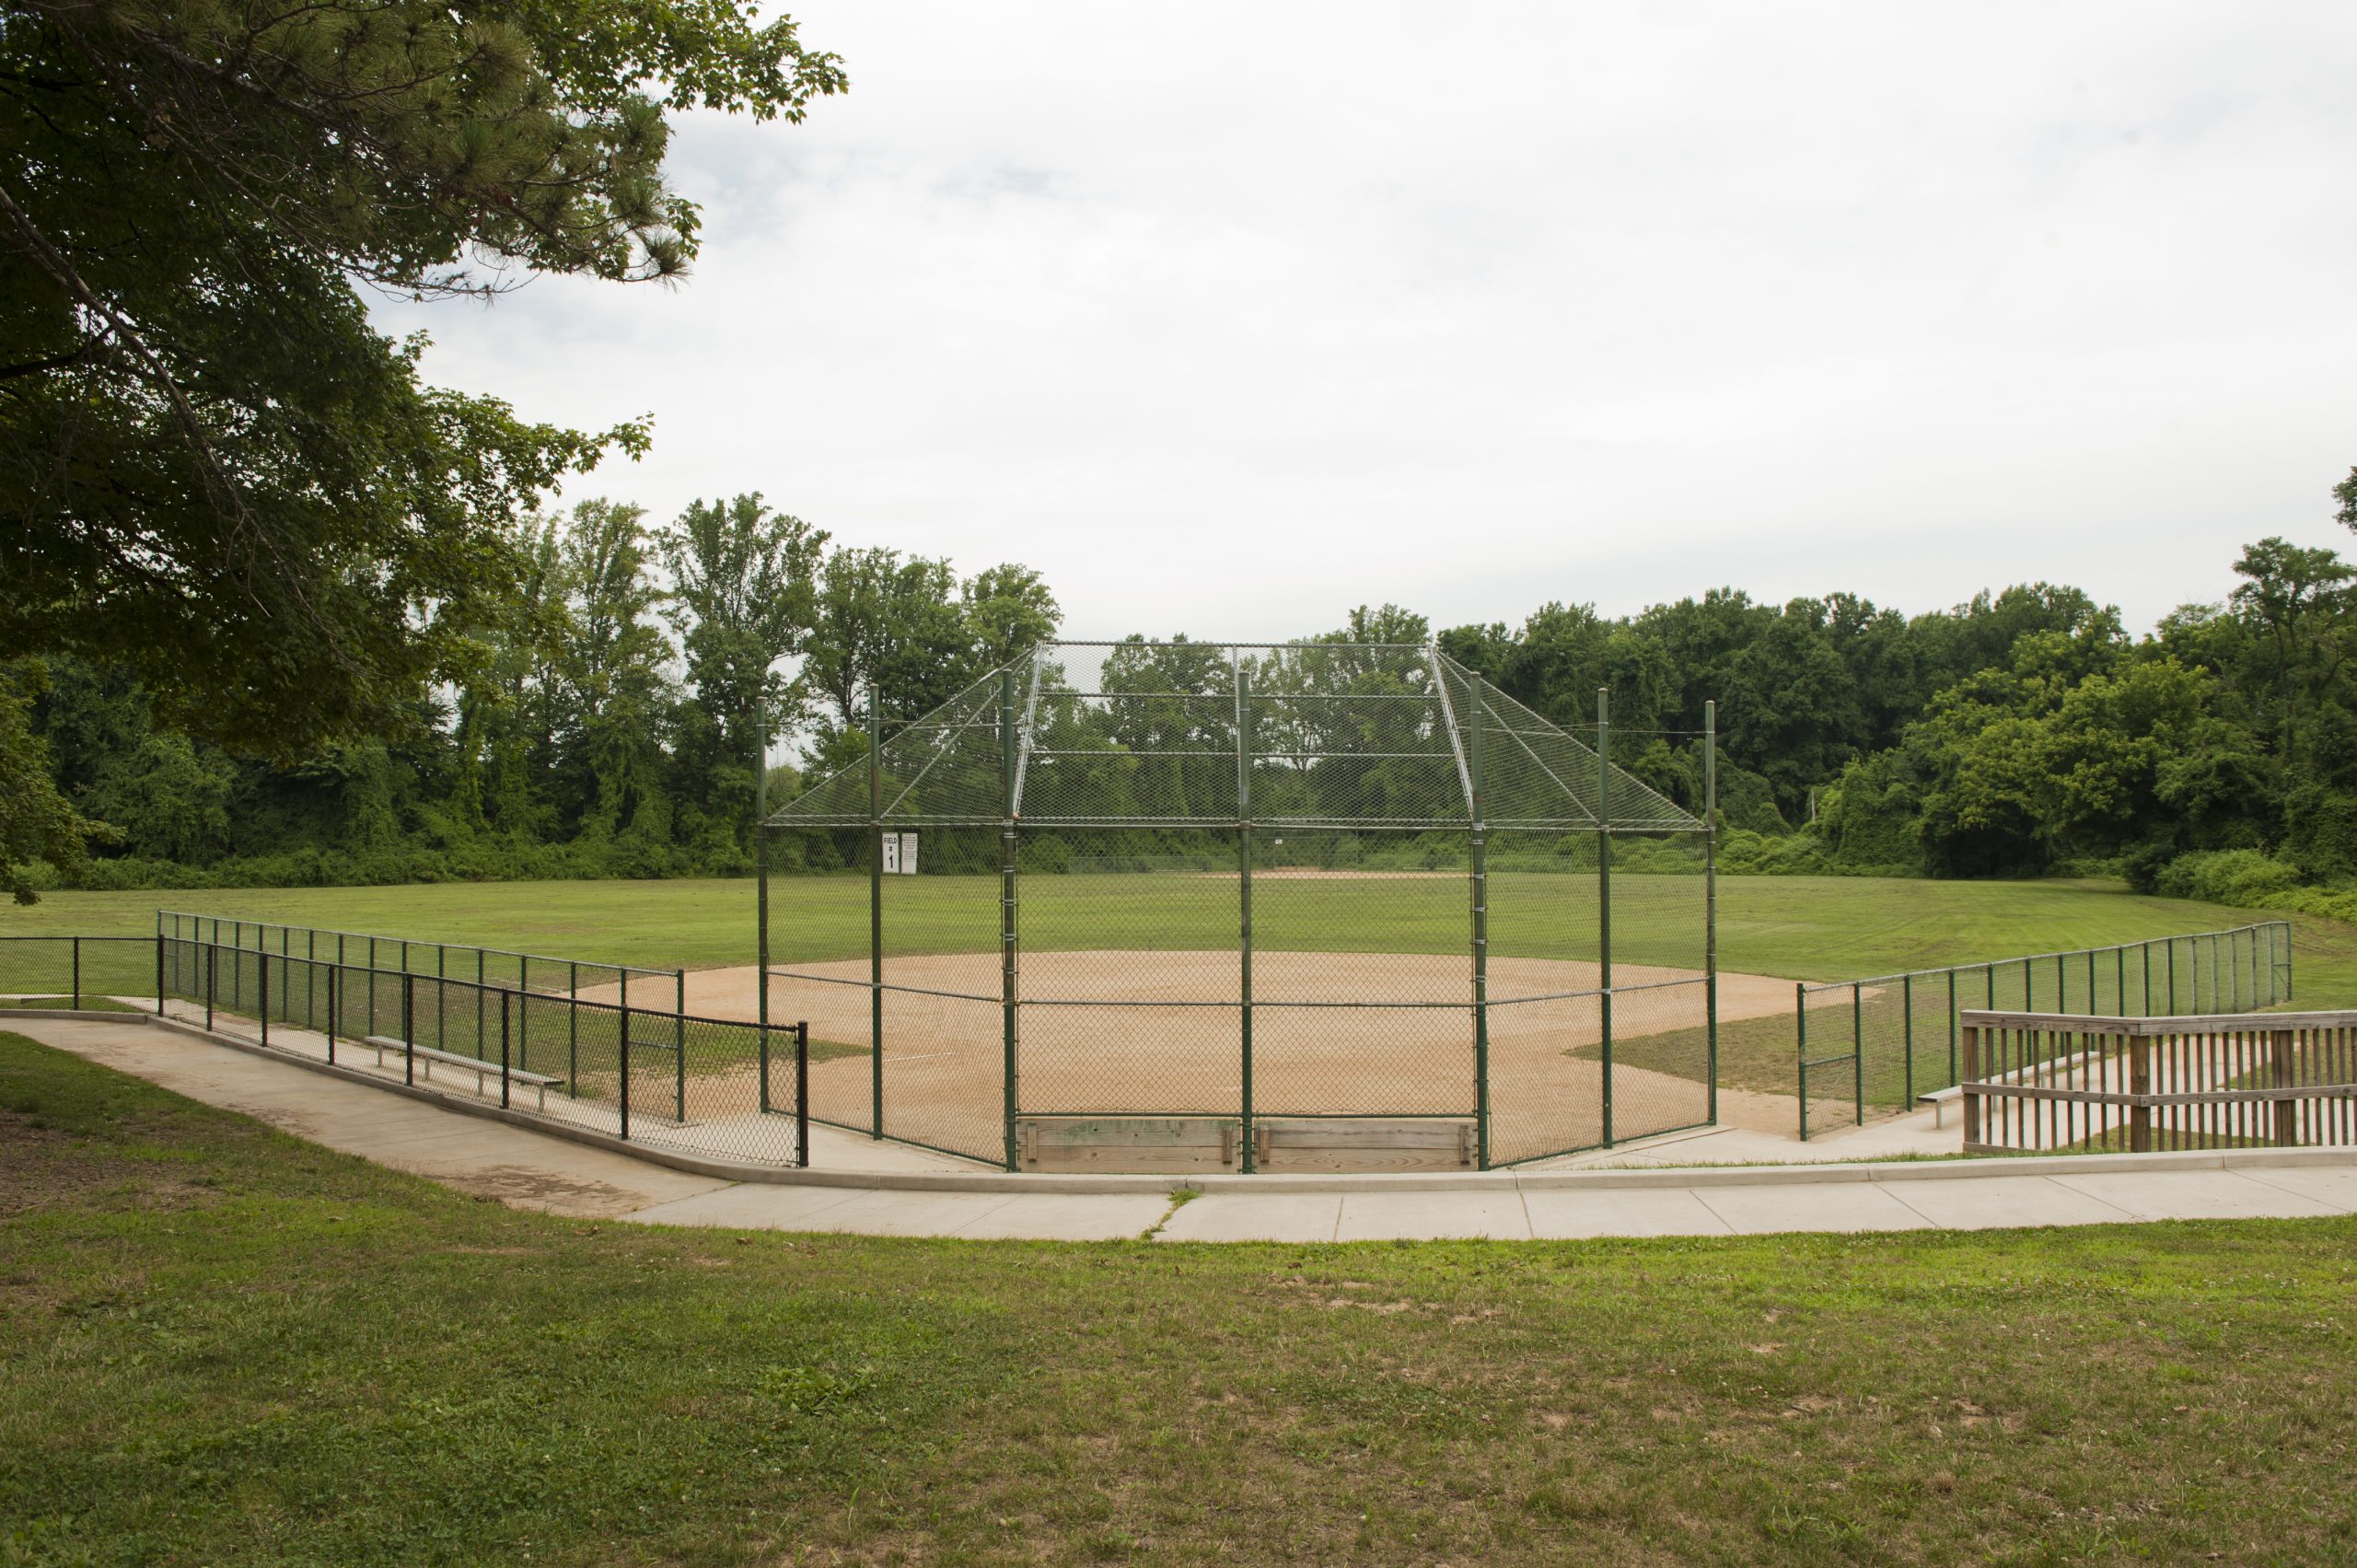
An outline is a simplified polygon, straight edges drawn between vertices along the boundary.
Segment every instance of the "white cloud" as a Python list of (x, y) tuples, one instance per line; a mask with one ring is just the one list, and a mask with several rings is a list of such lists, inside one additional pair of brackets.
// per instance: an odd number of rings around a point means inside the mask
[(543, 279), (490, 309), (393, 309), (389, 328), (429, 327), (436, 379), (511, 398), (528, 415), (593, 426), (652, 411), (655, 455), (581, 484), (671, 514), (690, 497), (755, 489), (848, 540), (1043, 568), (1079, 634), (1291, 635), (1333, 625), (1357, 601), (1407, 602), (1442, 623), (1519, 618), (1545, 598), (1591, 599), (1613, 612), (1729, 583), (1771, 598), (1847, 587), (1914, 611), (2015, 580), (2071, 580), (2146, 622), (2177, 600), (2222, 595), (2238, 546), (2270, 531), (2337, 545), (2326, 490), (2356, 461), (2357, 213), (2340, 196), (2357, 151), (2357, 14), (2332, 5), (1875, 6), (851, 6), (796, 8), (807, 40), (844, 54), (854, 87), (796, 128), (695, 116), (674, 145), (677, 180), (707, 205), (703, 257), (676, 292)]

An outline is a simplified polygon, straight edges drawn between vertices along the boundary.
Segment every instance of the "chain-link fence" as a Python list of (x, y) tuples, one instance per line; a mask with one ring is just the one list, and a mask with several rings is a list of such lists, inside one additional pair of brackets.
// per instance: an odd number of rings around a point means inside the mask
[(2142, 1017), (2234, 1013), (2276, 1005), (2292, 998), (2292, 925), (2279, 921), (2140, 942), (1836, 982), (1795, 985), (1783, 1042), (1731, 1035), (1726, 1060), (1731, 1075), (1790, 1080), (1797, 1099), (1800, 1137), (1912, 1109), (1922, 1096), (1950, 1089), (1958, 1082), (1961, 1011)]
[(869, 761), (820, 781), (768, 820), (764, 864), (795, 878), (793, 915), (762, 930), (757, 1014), (803, 1016), (840, 1056), (813, 1067), (812, 1114), (833, 1123), (1021, 1169), (1456, 1168), (1526, 1161), (1709, 1121), (1716, 1005), (1708, 791), (1692, 814), (1613, 764), (1608, 716), (1577, 733), (1545, 720), (1427, 645), (1149, 644), (1050, 644), (927, 713), (894, 726), (871, 699)]
[(58, 935), (0, 936), (0, 1007), (12, 1006), (77, 1008), (111, 1002), (135, 1005), (151, 1004), (157, 993), (157, 945), (151, 937)]
[(801, 1021), (772, 1026), (401, 970), (380, 969), (179, 936), (134, 939), (149, 961), (148, 985), (165, 1013), (289, 1055), (678, 1153), (782, 1165), (808, 1164), (805, 1089), (812, 1061), (830, 1054)]

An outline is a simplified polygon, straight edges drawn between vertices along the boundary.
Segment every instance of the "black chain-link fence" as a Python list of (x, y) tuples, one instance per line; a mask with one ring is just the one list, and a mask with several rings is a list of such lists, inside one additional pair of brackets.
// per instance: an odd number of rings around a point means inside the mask
[(808, 1164), (807, 1137), (800, 1117), (810, 1064), (835, 1055), (799, 1021), (767, 1026), (406, 970), (382, 970), (181, 937), (130, 938), (145, 947), (165, 1014), (288, 1054), (631, 1142), (707, 1157), (784, 1165)]
[(586, 998), (644, 1008), (684, 1010), (684, 970), (607, 963), (427, 940), (347, 932), (161, 910), (157, 916), (157, 935), (381, 972), (410, 973), (496, 988)]
[(157, 945), (153, 938), (127, 936), (28, 935), (0, 937), (0, 1006), (76, 1007), (114, 1003), (151, 1006), (157, 992)]

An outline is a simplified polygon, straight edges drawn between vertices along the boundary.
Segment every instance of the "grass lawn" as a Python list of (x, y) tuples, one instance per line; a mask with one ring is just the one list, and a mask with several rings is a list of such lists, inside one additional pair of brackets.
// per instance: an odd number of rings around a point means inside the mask
[[(159, 893), (53, 893), (31, 908), (0, 908), (0, 935), (150, 933), (157, 907), (658, 967), (744, 965), (753, 961), (755, 887), (744, 880), (481, 884)], [(1864, 878), (1728, 877), (1720, 882), (1720, 951), (1723, 969), (1810, 980), (1840, 979), (2234, 926), (2276, 915), (2131, 893), (2115, 882), (1951, 882)], [(1038, 877), (1025, 883), (1023, 936), (1030, 948), (1224, 946), (1233, 940), (1232, 884), (1199, 877)], [(1375, 951), (1451, 951), (1463, 945), (1465, 887), (1454, 879), (1401, 882), (1302, 881), (1256, 886), (1256, 925), (1263, 947), (1340, 950), (1363, 942)], [(1592, 911), (1584, 877), (1501, 872), (1492, 889), (1492, 951), (1508, 955), (1593, 957)], [(782, 961), (852, 958), (865, 950), (867, 884), (856, 875), (783, 879), (772, 886), (772, 949)], [(911, 951), (993, 950), (996, 940), (996, 879), (931, 876), (896, 880), (889, 929)], [(1701, 965), (1699, 883), (1693, 878), (1617, 876), (1615, 955), (1625, 962)], [(2357, 925), (2293, 914), (2299, 999), (2323, 1006), (2357, 1001)]]
[(1299, 1248), (970, 1243), (655, 1229), (517, 1214), (331, 1153), (9, 1035), (0, 1040), (0, 1562), (98, 1564), (1430, 1562), (2347, 1562), (2357, 1558), (2357, 1494), (2346, 1482), (2357, 1392), (2357, 1220), (2269, 1221), (1925, 1236)]

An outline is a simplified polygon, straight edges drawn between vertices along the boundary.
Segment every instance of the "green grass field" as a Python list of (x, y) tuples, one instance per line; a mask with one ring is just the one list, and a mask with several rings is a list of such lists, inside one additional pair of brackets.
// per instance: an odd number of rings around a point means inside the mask
[[(133, 894), (54, 893), (31, 908), (0, 907), (0, 935), (147, 933), (157, 907), (658, 967), (737, 966), (752, 962), (755, 890), (749, 880), (478, 884)], [(2119, 884), (2088, 881), (1950, 882), (1861, 878), (1728, 877), (1720, 883), (1721, 967), (1794, 979), (1842, 979), (2238, 925), (2275, 914), (2130, 893)], [(1038, 877), (1025, 885), (1023, 939), (1033, 947), (1221, 947), (1234, 940), (1233, 884), (1186, 877)], [(1262, 946), (1312, 950), (1455, 951), (1466, 943), (1464, 884), (1444, 879), (1409, 882), (1310, 881), (1256, 886), (1256, 919)], [(1592, 958), (1595, 947), (1585, 879), (1502, 872), (1492, 895), (1494, 951), (1511, 955)], [(862, 877), (831, 875), (773, 884), (772, 949), (782, 961), (852, 958), (865, 951), (867, 889)], [(896, 945), (911, 951), (991, 950), (996, 942), (995, 879), (927, 877), (895, 880), (889, 931)], [(1624, 962), (1700, 966), (1700, 897), (1693, 878), (1617, 877), (1615, 955)], [(2299, 999), (2321, 1005), (2357, 1001), (2357, 925), (2294, 914)]]
[(2357, 1560), (2357, 1502), (2342, 1461), (2357, 1412), (2357, 1221), (2248, 1222), (1940, 1235), (1296, 1248), (969, 1243), (657, 1229), (514, 1213), (326, 1151), (11, 1036), (0, 1040), (0, 1562), (15, 1564), (669, 1564), (1358, 1563), (2316, 1562)]

